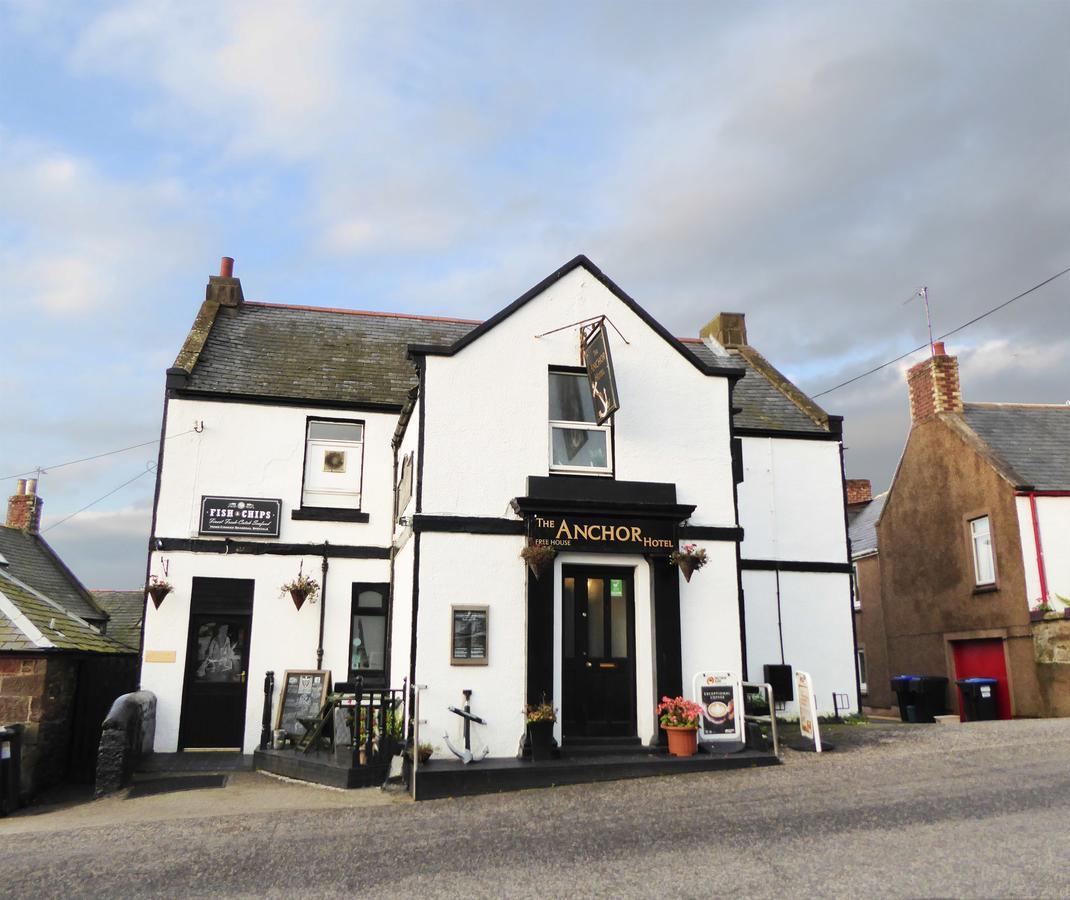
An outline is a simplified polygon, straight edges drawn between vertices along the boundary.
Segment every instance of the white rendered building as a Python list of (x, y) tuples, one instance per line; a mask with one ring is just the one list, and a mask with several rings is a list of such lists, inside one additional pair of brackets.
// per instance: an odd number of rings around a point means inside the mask
[[(431, 742), (459, 733), (460, 719), (448, 711), (470, 690), (472, 711), (487, 721), (473, 740), (495, 757), (516, 757), (524, 734), (524, 705), (547, 700), (560, 710), (555, 736), (564, 751), (591, 741), (655, 744), (660, 736), (653, 708), (662, 695), (690, 694), (693, 674), (717, 669), (762, 682), (765, 664), (786, 664), (811, 672), (820, 711), (831, 712), (834, 691), (858, 708), (839, 420), (828, 417), (747, 345), (742, 315), (722, 313), (698, 338), (677, 340), (581, 255), (484, 323), (247, 302), (231, 273), (210, 279), (207, 299), (169, 375), (148, 572), (173, 583), (172, 594), (146, 610), (142, 686), (158, 695), (156, 750), (259, 746), (266, 671), (329, 670), (334, 680), (394, 688), (421, 684), (421, 730)], [(580, 326), (605, 318), (621, 408), (598, 426), (580, 356)], [(279, 590), (300, 571), (326, 583), (318, 602), (298, 607)], [(706, 550), (710, 562), (686, 581), (667, 556), (685, 542)], [(556, 548), (551, 567), (535, 577), (519, 555), (529, 542)]]

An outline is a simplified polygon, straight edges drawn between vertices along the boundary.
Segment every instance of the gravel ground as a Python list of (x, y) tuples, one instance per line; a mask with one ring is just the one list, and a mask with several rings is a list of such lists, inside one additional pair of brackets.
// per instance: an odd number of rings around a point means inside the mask
[(785, 751), (782, 767), (577, 786), (466, 799), (340, 809), (286, 810), (229, 815), (225, 799), (206, 805), (203, 818), (73, 827), (35, 833), (7, 833), (0, 822), (0, 892), (7, 896), (280, 896), (378, 895), (436, 897), (711, 896), (1070, 897), (1070, 872), (1061, 849), (1070, 821), (1070, 720), (1022, 721), (948, 726), (868, 725), (825, 729), (837, 751), (822, 755)]

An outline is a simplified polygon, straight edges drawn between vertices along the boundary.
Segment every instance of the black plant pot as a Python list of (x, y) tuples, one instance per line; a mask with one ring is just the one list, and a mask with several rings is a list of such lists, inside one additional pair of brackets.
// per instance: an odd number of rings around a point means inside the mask
[(527, 725), (532, 761), (545, 761), (553, 758), (554, 743), (553, 738), (553, 730), (554, 722), (550, 721), (529, 722)]

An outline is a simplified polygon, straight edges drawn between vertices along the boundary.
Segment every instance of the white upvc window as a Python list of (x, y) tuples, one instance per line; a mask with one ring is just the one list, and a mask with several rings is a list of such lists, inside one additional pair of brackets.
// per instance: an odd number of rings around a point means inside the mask
[(362, 480), (364, 425), (360, 422), (310, 419), (307, 428), (304, 480), (301, 504), (306, 507), (326, 507), (360, 509)]
[(989, 516), (983, 516), (969, 521), (975, 572), (975, 582), (978, 586), (994, 584), (995, 580), (994, 560), (992, 547), (990, 521)]
[(612, 426), (609, 422), (600, 426), (596, 424), (593, 402), (586, 374), (550, 371), (549, 376), (549, 436), (551, 472), (591, 474), (612, 474)]
[(867, 675), (865, 651), (863, 647), (857, 647), (857, 662), (860, 691), (864, 693), (867, 691)]

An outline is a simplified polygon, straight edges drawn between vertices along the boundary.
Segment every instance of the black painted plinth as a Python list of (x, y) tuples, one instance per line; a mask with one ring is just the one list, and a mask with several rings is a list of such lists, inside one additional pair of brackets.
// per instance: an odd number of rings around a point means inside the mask
[(775, 765), (780, 761), (771, 753), (744, 750), (730, 753), (701, 752), (686, 758), (671, 757), (662, 752), (565, 758), (536, 762), (511, 758), (492, 758), (465, 766), (458, 760), (432, 760), (420, 766), (416, 775), (416, 799), (421, 800), (473, 795), (570, 784), (587, 783), (661, 775), (682, 774)]
[(336, 761), (333, 755), (325, 752), (309, 753), (293, 749), (276, 750), (270, 748), (256, 750), (254, 754), (254, 769), (300, 780), (341, 788), (354, 788), (378, 786), (385, 781), (388, 766), (382, 764), (354, 767)]

